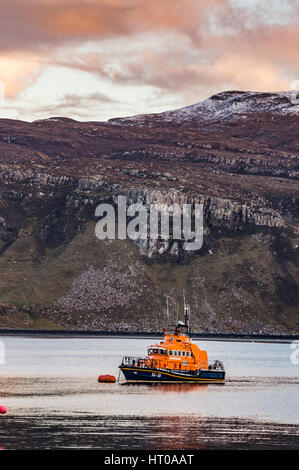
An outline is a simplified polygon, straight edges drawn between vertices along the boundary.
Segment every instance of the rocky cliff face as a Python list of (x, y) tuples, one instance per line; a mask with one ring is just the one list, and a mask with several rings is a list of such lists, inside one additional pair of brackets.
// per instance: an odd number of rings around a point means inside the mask
[[(103, 123), (81, 123), (63, 117), (31, 123), (7, 120), (0, 120), (0, 326), (150, 330), (162, 328), (165, 295), (170, 297), (171, 308), (175, 312), (184, 288), (193, 307), (193, 324), (196, 331), (298, 333), (298, 198), (298, 107), (284, 94), (245, 94), (229, 92), (211, 97), (210, 101), (180, 111)], [(203, 204), (204, 222), (204, 244), (200, 251), (185, 252), (182, 240), (136, 240), (98, 240), (95, 235), (95, 209), (100, 202), (109, 202), (116, 207), (118, 195), (126, 195), (128, 203), (140, 202), (149, 208), (152, 203)], [(205, 125), (199, 125), (205, 112)]]

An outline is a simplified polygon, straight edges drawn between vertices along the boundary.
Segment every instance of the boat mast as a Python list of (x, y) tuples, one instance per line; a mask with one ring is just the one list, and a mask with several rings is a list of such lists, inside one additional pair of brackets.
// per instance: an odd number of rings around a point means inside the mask
[(166, 310), (167, 319), (169, 319), (169, 307), (168, 296), (166, 296), (167, 312)]
[(184, 292), (184, 322), (187, 330), (187, 334), (190, 335), (190, 307), (187, 303), (186, 305), (185, 294)]

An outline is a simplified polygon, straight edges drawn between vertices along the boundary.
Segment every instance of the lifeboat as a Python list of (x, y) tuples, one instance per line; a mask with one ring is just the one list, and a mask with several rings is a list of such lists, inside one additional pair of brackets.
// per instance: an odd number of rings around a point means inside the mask
[(186, 304), (184, 298), (184, 321), (180, 321), (175, 325), (167, 329), (163, 328), (163, 340), (158, 343), (148, 346), (147, 357), (133, 357), (127, 356), (123, 357), (121, 365), (119, 367), (128, 383), (150, 383), (154, 382), (163, 383), (224, 383), (225, 379), (225, 371), (223, 363), (219, 360), (209, 363), (207, 351), (201, 349), (191, 340), (190, 321), (190, 307)]

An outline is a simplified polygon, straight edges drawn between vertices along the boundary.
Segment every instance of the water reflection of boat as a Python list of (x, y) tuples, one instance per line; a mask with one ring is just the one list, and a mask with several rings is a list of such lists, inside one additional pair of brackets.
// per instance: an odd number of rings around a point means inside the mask
[(222, 362), (218, 360), (211, 364), (208, 361), (207, 351), (202, 350), (190, 340), (190, 309), (184, 300), (184, 322), (179, 321), (171, 330), (167, 331), (163, 329), (164, 336), (161, 342), (148, 347), (148, 353), (146, 357), (123, 357), (121, 365), (119, 367), (128, 383), (217, 383), (223, 383), (225, 379), (225, 370)]
[[(182, 393), (191, 392), (197, 390), (198, 392), (198, 384), (189, 382), (163, 382), (153, 381), (145, 384), (144, 382), (140, 381), (130, 383), (129, 381), (125, 381), (120, 385), (126, 386), (130, 386), (131, 384), (143, 386), (146, 385), (150, 385), (160, 393)], [(208, 384), (204, 383), (205, 384), (201, 384), (200, 391), (202, 392), (208, 390)]]
[[(169, 393), (173, 392), (178, 393), (182, 393), (191, 392), (198, 389), (197, 383), (166, 383), (160, 382), (162, 383), (156, 383), (156, 384), (158, 388), (159, 392), (165, 393)], [(202, 392), (206, 391), (208, 387), (206, 384), (202, 384), (201, 388), (200, 386), (200, 391)]]

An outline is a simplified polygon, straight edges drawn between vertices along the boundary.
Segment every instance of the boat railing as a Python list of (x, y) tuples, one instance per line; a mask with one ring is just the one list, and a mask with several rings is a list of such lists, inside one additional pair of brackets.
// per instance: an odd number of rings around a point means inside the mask
[[(152, 359), (148, 359), (147, 362), (147, 366), (151, 368), (164, 369), (168, 369), (176, 371), (185, 371), (189, 373), (194, 373), (196, 376), (197, 370), (198, 369), (194, 369), (194, 365), (184, 361), (180, 362), (179, 363), (175, 362), (170, 365), (164, 360)], [(207, 370), (209, 367), (208, 361), (202, 361), (198, 363), (199, 369), (202, 369)]]
[(223, 371), (225, 370), (224, 367), (224, 363), (223, 365), (222, 361), (216, 360), (211, 364), (208, 365), (210, 366), (208, 366), (210, 370), (219, 370)]
[[(136, 367), (145, 368), (149, 367), (155, 369), (169, 369), (167, 368), (174, 369), (184, 371), (188, 371), (193, 370), (188, 363), (181, 362), (178, 364), (173, 364), (174, 367), (168, 367), (167, 361), (163, 360), (155, 359), (151, 359), (143, 357), (123, 356), (121, 366)], [(223, 362), (217, 360), (210, 364), (209, 365), (208, 361), (201, 361), (198, 363), (199, 369), (205, 370), (209, 369), (210, 370), (224, 370)]]
[(142, 357), (135, 357), (129, 356), (125, 356), (122, 358), (122, 362), (121, 365), (124, 366), (130, 366), (132, 367), (137, 366), (141, 367), (142, 365), (146, 363), (146, 358)]

